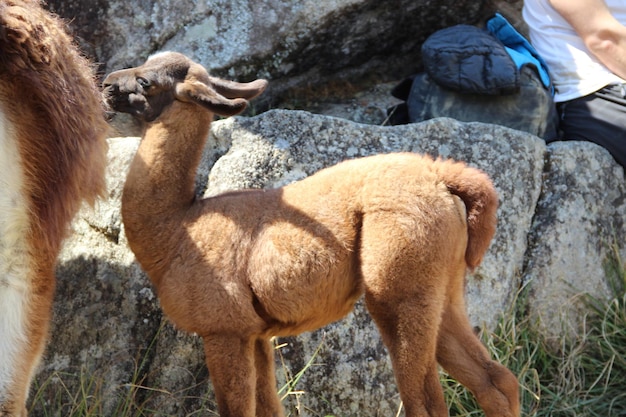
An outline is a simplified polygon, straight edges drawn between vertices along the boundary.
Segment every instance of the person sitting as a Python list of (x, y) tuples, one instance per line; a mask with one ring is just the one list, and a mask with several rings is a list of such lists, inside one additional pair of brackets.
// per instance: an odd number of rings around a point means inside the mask
[(528, 26), (531, 43), (547, 63), (555, 89), (555, 100), (560, 121), (559, 126), (562, 133), (560, 140), (580, 140), (593, 142), (607, 149), (618, 163), (626, 168), (626, 0), (525, 0), (522, 12)]

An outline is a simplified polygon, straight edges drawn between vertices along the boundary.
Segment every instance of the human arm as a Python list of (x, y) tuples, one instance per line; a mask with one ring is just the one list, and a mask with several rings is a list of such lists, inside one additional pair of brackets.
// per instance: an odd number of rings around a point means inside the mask
[(611, 13), (604, 0), (548, 0), (552, 7), (571, 25), (581, 38), (591, 53), (612, 72), (622, 78), (626, 80), (626, 26), (622, 25)]

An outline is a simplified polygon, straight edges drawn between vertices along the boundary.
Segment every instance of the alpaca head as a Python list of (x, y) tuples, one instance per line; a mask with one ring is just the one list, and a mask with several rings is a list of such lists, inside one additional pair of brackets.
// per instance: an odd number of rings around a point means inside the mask
[(155, 121), (167, 107), (176, 101), (195, 103), (213, 113), (223, 116), (231, 116), (244, 110), (249, 100), (260, 94), (267, 87), (267, 81), (261, 79), (248, 83), (240, 83), (224, 80), (210, 76), (203, 67), (180, 53), (170, 52), (163, 52), (152, 56), (141, 66), (117, 71), (108, 75), (103, 83), (105, 99), (113, 110), (130, 114), (145, 122)]

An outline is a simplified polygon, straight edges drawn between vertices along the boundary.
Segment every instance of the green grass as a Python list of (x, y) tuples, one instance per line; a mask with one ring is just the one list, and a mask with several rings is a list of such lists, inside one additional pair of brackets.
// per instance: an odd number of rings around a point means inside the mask
[[(493, 358), (512, 370), (518, 377), (521, 388), (522, 416), (527, 417), (606, 417), (626, 415), (626, 273), (617, 256), (604, 267), (614, 296), (608, 301), (587, 295), (582, 297), (588, 310), (583, 332), (571, 340), (561, 340), (558, 345), (537, 333), (527, 314), (526, 289), (520, 291), (511, 309), (502, 317), (494, 331), (483, 330), (480, 336)], [(94, 417), (103, 415), (104, 402), (101, 384), (98, 377), (82, 369), (78, 374), (56, 373), (37, 387), (31, 401), (44, 411), (43, 417)], [(162, 415), (147, 406), (150, 394), (159, 390), (144, 386), (141, 371), (145, 364), (141, 361), (137, 364), (133, 380), (117, 388), (114, 408), (116, 417), (134, 417)], [(290, 370), (282, 357), (279, 344), (276, 350), (286, 382), (279, 390), (282, 399), (295, 400), (296, 407), (290, 411), (290, 416), (297, 416), (301, 398), (308, 395), (315, 395), (302, 386), (301, 378), (315, 361), (318, 353), (324, 344), (324, 340), (301, 370)], [(451, 416), (479, 417), (484, 416), (470, 392), (441, 371), (441, 379)], [(216, 415), (212, 401), (205, 400), (206, 406), (190, 415)]]

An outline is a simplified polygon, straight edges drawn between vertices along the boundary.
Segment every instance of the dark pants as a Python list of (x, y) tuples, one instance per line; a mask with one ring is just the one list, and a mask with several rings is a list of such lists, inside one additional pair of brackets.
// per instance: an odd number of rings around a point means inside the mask
[(593, 142), (607, 149), (618, 163), (626, 168), (626, 84), (609, 86), (587, 96), (558, 104), (557, 107), (560, 119), (560, 128), (563, 134), (561, 140), (577, 140)]

